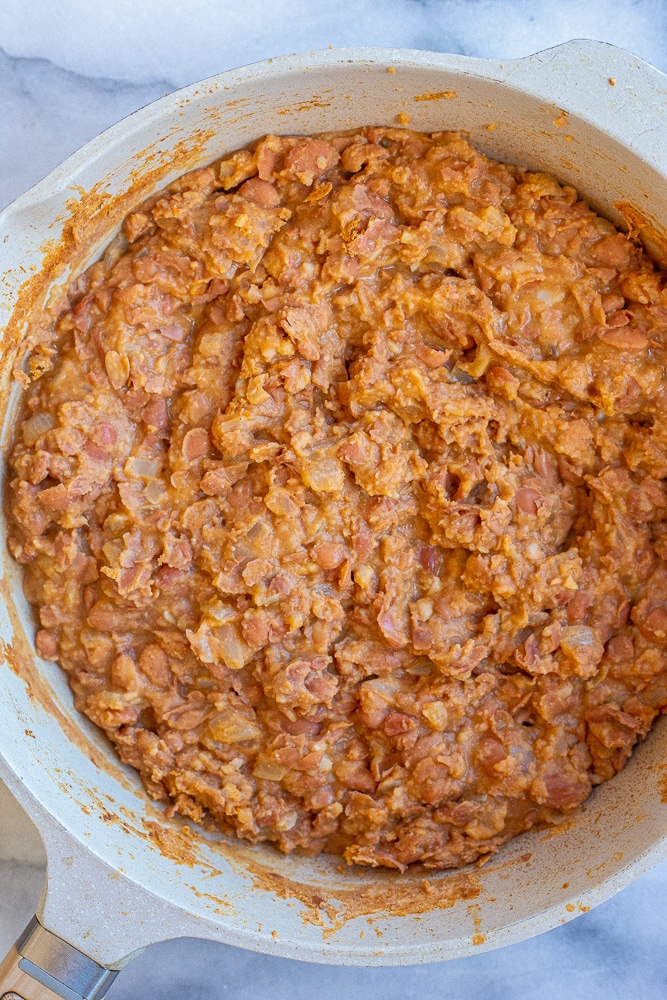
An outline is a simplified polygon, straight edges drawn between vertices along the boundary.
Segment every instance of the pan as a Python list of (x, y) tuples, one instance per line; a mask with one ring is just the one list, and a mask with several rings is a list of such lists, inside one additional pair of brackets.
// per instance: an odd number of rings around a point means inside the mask
[[(48, 858), (46, 883), (36, 916), (0, 967), (0, 998), (100, 1000), (123, 965), (150, 943), (182, 936), (198, 936), (257, 951), (314, 962), (359, 965), (397, 965), (449, 959), (516, 942), (568, 920), (612, 895), (667, 856), (667, 726), (662, 719), (619, 776), (601, 786), (558, 834), (533, 831), (514, 839), (483, 866), (439, 873), (345, 870), (337, 857), (283, 857), (273, 849), (216, 838), (176, 818), (168, 819), (146, 797), (134, 772), (119, 763), (105, 737), (75, 711), (64, 673), (35, 654), (33, 617), (22, 592), (20, 573), (2, 545), (0, 549), (0, 774), (40, 830)], [(409, 50), (331, 50), (271, 60), (223, 74), (170, 95), (123, 120), (75, 154), (0, 215), (0, 411), (5, 454), (20, 393), (11, 371), (21, 362), (26, 324), (61, 293), (69, 278), (97, 258), (130, 208), (181, 174), (269, 133), (306, 133), (401, 121), (418, 130), (463, 130), (488, 155), (550, 172), (577, 188), (597, 210), (632, 231), (659, 261), (665, 262), (667, 208), (667, 76), (616, 47), (578, 40), (527, 58), (503, 63)]]

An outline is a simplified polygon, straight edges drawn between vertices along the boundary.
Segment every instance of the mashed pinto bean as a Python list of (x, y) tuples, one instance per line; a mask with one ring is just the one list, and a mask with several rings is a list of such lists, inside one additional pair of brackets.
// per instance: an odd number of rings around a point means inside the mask
[(369, 127), (353, 134), (265, 139), (180, 179), (125, 220), (123, 233), (70, 288), (68, 308), (39, 337), (11, 460), (12, 553), (25, 565), (25, 592), (38, 611), (37, 650), (67, 670), (78, 707), (107, 732), (123, 760), (138, 768), (149, 794), (189, 818), (254, 841), (274, 841), (282, 851), (334, 852), (355, 863), (403, 868), (415, 861), (436, 868), (465, 865), (535, 824), (558, 823), (619, 770), (667, 702), (667, 400), (664, 347), (667, 318), (666, 283), (642, 250), (553, 178), (489, 160), (457, 135)]

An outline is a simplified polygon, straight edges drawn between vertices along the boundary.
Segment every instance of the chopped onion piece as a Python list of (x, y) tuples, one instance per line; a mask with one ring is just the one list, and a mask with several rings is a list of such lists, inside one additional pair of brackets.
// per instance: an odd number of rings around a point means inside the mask
[(256, 721), (244, 712), (231, 707), (222, 710), (210, 719), (208, 726), (208, 733), (215, 741), (227, 744), (255, 739), (261, 735), (261, 731)]
[(33, 445), (42, 435), (54, 427), (55, 420), (52, 414), (44, 412), (38, 412), (22, 424), (21, 430), (24, 443), (29, 447)]
[(157, 504), (165, 499), (166, 493), (164, 486), (160, 481), (150, 481), (143, 491), (143, 493), (147, 500), (152, 504)]
[(139, 458), (129, 457), (125, 465), (125, 473), (136, 476), (140, 478), (154, 478), (159, 474), (163, 464), (161, 460), (148, 460)]
[(455, 365), (452, 369), (449, 374), (451, 381), (457, 382), (463, 384), (471, 384), (476, 381), (474, 377), (466, 371), (459, 365)]

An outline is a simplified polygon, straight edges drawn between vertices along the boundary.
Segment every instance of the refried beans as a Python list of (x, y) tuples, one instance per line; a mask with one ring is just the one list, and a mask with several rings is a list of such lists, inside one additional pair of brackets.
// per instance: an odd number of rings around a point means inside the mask
[(193, 821), (282, 849), (342, 854), (349, 863), (440, 868), (468, 864), (530, 827), (561, 822), (601, 783), (619, 771), (667, 702), (667, 478), (666, 281), (640, 247), (552, 177), (488, 159), (457, 134), (368, 128), (317, 137), (269, 137), (177, 180), (130, 215), (102, 258), (72, 283), (65, 311), (35, 335), (24, 405), (11, 457), (11, 552), (25, 567), (25, 590), (39, 617), (36, 650), (67, 670), (77, 707), (106, 732), (122, 759), (138, 770), (150, 795)]

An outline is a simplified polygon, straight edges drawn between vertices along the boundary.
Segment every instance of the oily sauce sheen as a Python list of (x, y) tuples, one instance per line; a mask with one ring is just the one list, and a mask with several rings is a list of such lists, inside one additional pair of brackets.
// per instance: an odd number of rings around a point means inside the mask
[(464, 866), (535, 824), (561, 823), (599, 784), (619, 771), (667, 702), (667, 402), (664, 347), (667, 318), (665, 280), (640, 248), (553, 178), (488, 159), (457, 134), (369, 128), (314, 138), (272, 136), (178, 180), (126, 218), (122, 234), (70, 288), (69, 306), (49, 328), (39, 331), (11, 460), (12, 553), (25, 566), (25, 592), (39, 614), (38, 651), (67, 670), (78, 708), (106, 731), (122, 759), (138, 769), (150, 795), (192, 820), (282, 849), (343, 854), (350, 864)]

